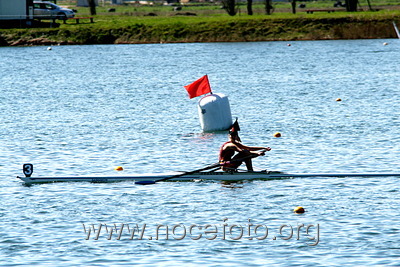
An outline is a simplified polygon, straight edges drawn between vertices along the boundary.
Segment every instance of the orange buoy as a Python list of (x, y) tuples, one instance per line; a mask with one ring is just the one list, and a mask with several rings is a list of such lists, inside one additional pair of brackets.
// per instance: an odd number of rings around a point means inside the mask
[(279, 138), (277, 137), (281, 137), (281, 133), (280, 132), (276, 132), (273, 136)]
[(294, 210), (294, 213), (304, 213), (305, 211), (303, 207), (299, 206), (300, 207), (296, 207)]
[(117, 167), (113, 170), (119, 171), (123, 171), (123, 167), (119, 166)]

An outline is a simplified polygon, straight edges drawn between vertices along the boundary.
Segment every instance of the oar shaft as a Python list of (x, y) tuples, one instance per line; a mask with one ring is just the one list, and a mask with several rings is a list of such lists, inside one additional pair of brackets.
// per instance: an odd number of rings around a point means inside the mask
[(189, 175), (194, 173), (199, 172), (217, 167), (222, 165), (220, 163), (216, 163), (206, 167), (192, 171), (186, 172), (168, 177), (163, 178), (155, 181), (138, 181), (134, 183), (136, 184), (140, 184), (145, 185), (150, 184), (154, 184), (157, 182), (164, 181), (176, 178), (178, 178), (185, 175)]
[(220, 166), (222, 165), (220, 163), (216, 163), (212, 165), (210, 165), (208, 166), (203, 168), (192, 171), (181, 173), (183, 174), (178, 174), (170, 177), (166, 177), (158, 180), (155, 182), (163, 181), (180, 177), (185, 175), (189, 175), (194, 173), (199, 172), (210, 169)]

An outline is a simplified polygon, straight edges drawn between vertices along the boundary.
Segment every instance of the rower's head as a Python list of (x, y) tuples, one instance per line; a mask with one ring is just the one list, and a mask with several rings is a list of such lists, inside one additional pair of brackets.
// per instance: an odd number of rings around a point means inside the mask
[(233, 131), (232, 128), (229, 132), (229, 137), (231, 141), (236, 142), (241, 142), (241, 140), (238, 134), (238, 131)]
[(229, 137), (231, 141), (241, 142), (241, 140), (238, 134), (239, 130), (240, 132), (240, 127), (238, 123), (238, 119), (236, 118), (235, 122), (233, 123), (229, 132)]

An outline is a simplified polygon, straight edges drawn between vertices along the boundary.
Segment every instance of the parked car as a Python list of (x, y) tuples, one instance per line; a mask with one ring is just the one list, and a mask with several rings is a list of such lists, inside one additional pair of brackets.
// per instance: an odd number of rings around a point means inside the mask
[(55, 4), (50, 2), (34, 1), (34, 18), (37, 19), (59, 19), (64, 20), (68, 18), (72, 18), (76, 15), (75, 14), (73, 10), (61, 7)]

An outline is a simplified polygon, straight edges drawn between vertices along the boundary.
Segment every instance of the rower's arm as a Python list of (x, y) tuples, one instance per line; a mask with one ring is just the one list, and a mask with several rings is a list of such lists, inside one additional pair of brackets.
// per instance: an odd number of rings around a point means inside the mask
[(251, 151), (256, 151), (260, 150), (269, 151), (272, 149), (269, 147), (254, 147), (246, 146), (242, 144), (237, 144), (237, 146), (241, 149), (245, 149)]

